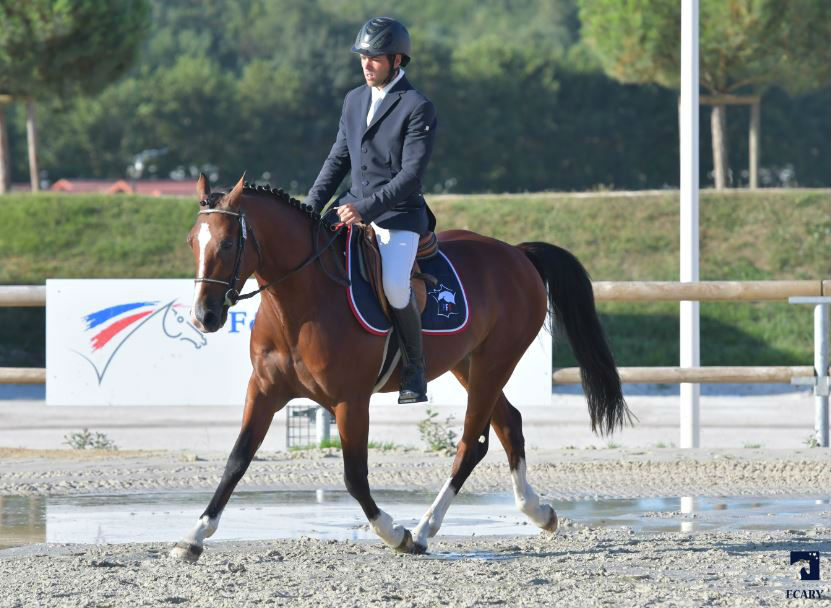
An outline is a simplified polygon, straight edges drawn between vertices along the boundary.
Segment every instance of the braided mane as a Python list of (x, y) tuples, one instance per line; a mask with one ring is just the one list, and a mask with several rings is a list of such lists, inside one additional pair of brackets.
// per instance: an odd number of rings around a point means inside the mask
[[(324, 220), (320, 214), (314, 211), (314, 208), (310, 205), (305, 204), (290, 196), (287, 192), (280, 188), (272, 188), (269, 184), (261, 185), (246, 182), (243, 186), (243, 194), (266, 194), (283, 204), (286, 204), (306, 214), (314, 223), (322, 223), (328, 228), (331, 224)], [(212, 192), (206, 199), (200, 202), (200, 205), (212, 209), (216, 208), (226, 194), (223, 192)]]
[(243, 193), (252, 194), (250, 193), (267, 194), (281, 203), (291, 206), (308, 215), (311, 220), (316, 223), (322, 223), (328, 227), (328, 223), (324, 221), (319, 213), (315, 212), (313, 207), (302, 202), (290, 196), (287, 192), (280, 188), (272, 188), (269, 184), (263, 185), (257, 185), (253, 183), (245, 183), (243, 189)]

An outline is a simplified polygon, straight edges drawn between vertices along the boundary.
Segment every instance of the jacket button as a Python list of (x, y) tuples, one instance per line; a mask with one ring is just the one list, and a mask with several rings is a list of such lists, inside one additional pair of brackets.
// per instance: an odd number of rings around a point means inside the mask
[(367, 166), (365, 165), (363, 165), (362, 164), (361, 169), (365, 171), (366, 169), (367, 171)]
[(366, 153), (367, 151), (368, 153), (368, 148), (366, 147), (362, 147), (362, 152)]
[(363, 186), (367, 186), (369, 185), (369, 181), (367, 180), (363, 180), (362, 183)]

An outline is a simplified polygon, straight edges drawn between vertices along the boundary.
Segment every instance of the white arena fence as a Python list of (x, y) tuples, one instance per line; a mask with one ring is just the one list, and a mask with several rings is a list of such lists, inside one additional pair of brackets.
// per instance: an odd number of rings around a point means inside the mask
[[(831, 280), (797, 280), (793, 281), (705, 281), (685, 283), (654, 281), (625, 282), (599, 281), (593, 283), (596, 301), (788, 301), (795, 304), (814, 305), (814, 364), (802, 366), (720, 366), (698, 367), (622, 367), (618, 369), (623, 383), (659, 383), (664, 384), (699, 383), (787, 383), (813, 386), (816, 401), (815, 426), (817, 442), (824, 447), (828, 446), (829, 359), (828, 338), (829, 308), (831, 302)], [(0, 286), (0, 307), (46, 307), (46, 286)], [(46, 380), (46, 368), (0, 368), (0, 384), (44, 384)], [(580, 384), (579, 368), (561, 368), (553, 370), (552, 377), (554, 384)]]

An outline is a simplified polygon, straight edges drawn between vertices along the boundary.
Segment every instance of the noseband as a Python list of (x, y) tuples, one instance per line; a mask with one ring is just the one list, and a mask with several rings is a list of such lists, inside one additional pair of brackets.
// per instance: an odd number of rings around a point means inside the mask
[[(254, 291), (242, 295), (236, 290), (236, 286), (239, 281), (242, 258), (249, 230), (255, 246), (259, 260), (261, 256), (260, 247), (253, 230), (246, 220), (244, 213), (221, 209), (204, 209), (199, 211), (197, 215), (217, 213), (238, 217), (239, 228), (234, 268), (229, 280), (225, 281), (206, 277), (197, 277), (194, 282), (215, 283), (228, 286), (224, 299), (224, 305), (230, 307), (235, 305), (238, 301), (251, 298), (272, 286), (281, 282), (310, 264), (320, 257), (332, 244), (343, 229), (343, 225), (329, 227), (334, 234), (320, 250), (316, 250), (317, 238), (313, 238), (313, 254), (298, 267), (290, 271), (278, 279), (267, 284)], [(208, 201), (203, 201), (206, 205)]]

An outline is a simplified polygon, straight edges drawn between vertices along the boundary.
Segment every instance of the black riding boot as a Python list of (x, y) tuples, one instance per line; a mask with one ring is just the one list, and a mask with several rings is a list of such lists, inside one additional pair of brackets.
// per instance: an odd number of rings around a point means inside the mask
[(414, 294), (412, 292), (407, 307), (400, 309), (389, 306), (398, 335), (402, 354), (402, 377), (398, 404), (407, 404), (427, 401), (426, 391), (425, 362), (423, 354), (421, 326), (421, 318)]

